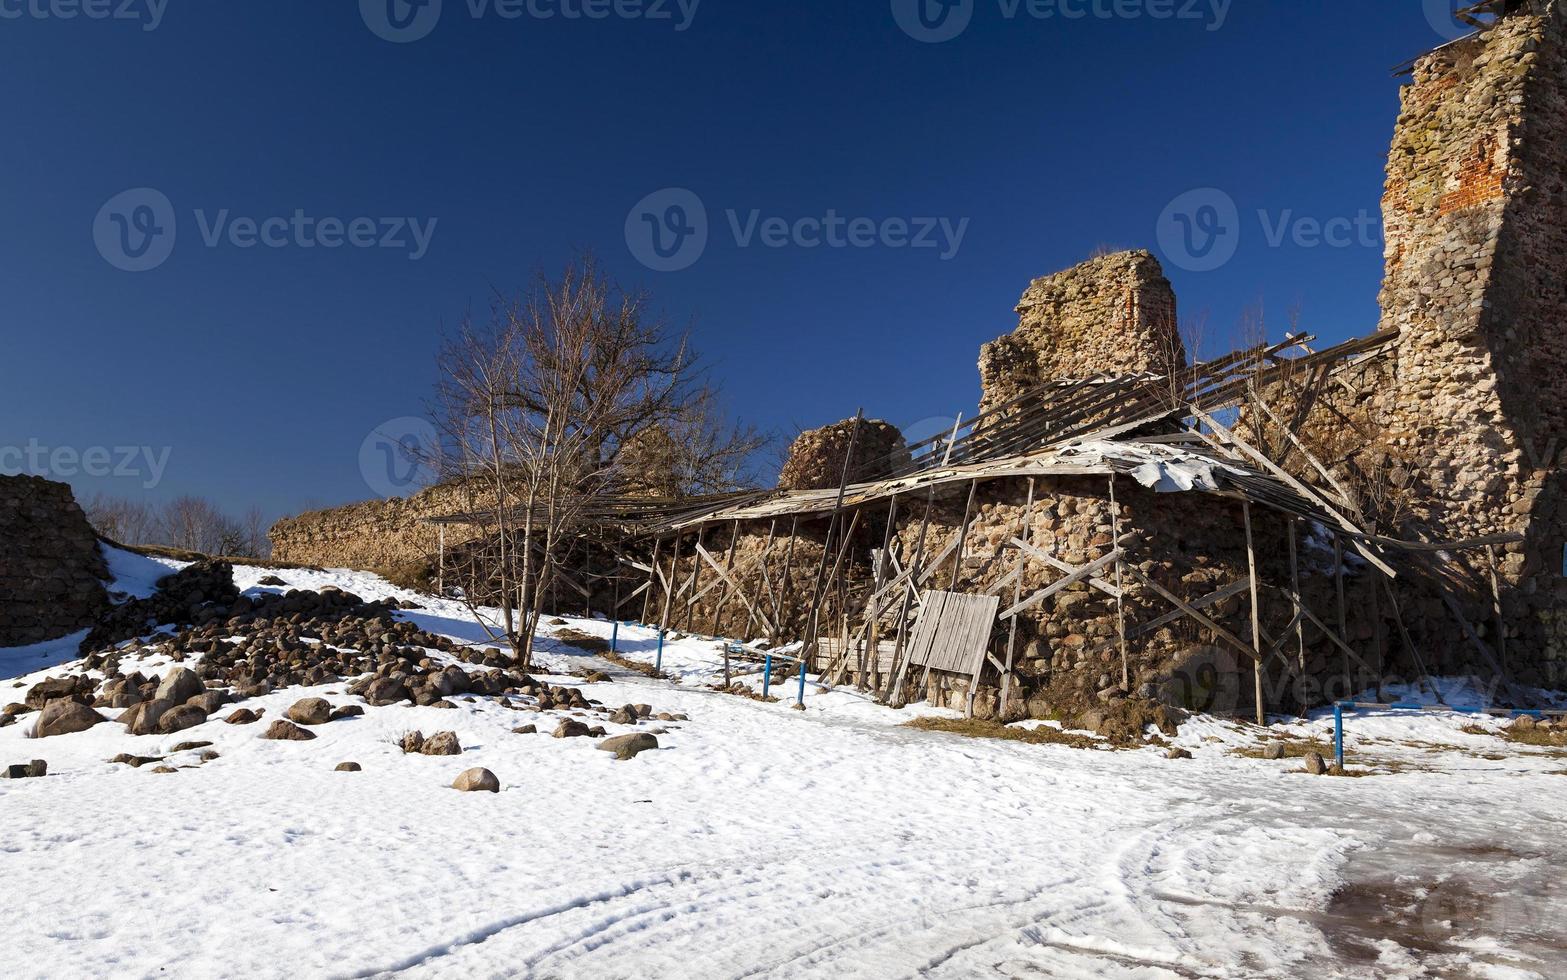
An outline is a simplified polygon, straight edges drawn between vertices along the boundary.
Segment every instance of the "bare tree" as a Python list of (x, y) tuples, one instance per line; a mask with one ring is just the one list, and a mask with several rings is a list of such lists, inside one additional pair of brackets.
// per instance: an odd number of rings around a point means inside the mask
[[(570, 578), (563, 564), (595, 505), (618, 496), (676, 496), (735, 488), (743, 478), (746, 461), (763, 440), (749, 429), (720, 422), (715, 391), (707, 383), (687, 343), (648, 311), (646, 294), (620, 292), (587, 257), (569, 267), (558, 281), (541, 278), (520, 301), (496, 300), (483, 327), (467, 321), (446, 343), (439, 359), (438, 416), (447, 468), (482, 491), (483, 530), (494, 544), (467, 552), (490, 567), (468, 569), (469, 582), (486, 581), (501, 598), (499, 623), (484, 623), (494, 639), (504, 638), (525, 669), (530, 664), (533, 636), (551, 585)], [(469, 595), (470, 605), (477, 616), (480, 596)]]
[(87, 501), (83, 509), (90, 523), (99, 534), (121, 544), (134, 546), (154, 543), (159, 535), (161, 517), (156, 508), (145, 501), (122, 499), (98, 493)]

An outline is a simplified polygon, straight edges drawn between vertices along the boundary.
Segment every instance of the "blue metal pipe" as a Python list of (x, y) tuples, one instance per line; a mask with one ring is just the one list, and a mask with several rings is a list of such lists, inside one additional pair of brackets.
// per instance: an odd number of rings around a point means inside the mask
[(662, 658), (664, 647), (665, 633), (664, 629), (660, 629), (658, 636), (658, 642), (655, 666), (655, 671), (661, 672)]
[(612, 626), (611, 651), (614, 652), (618, 652), (618, 632), (620, 623), (617, 619)]
[(798, 704), (803, 707), (804, 702), (806, 679), (806, 662), (804, 658), (800, 658)]
[(762, 694), (765, 701), (769, 696), (772, 668), (772, 654), (768, 653), (765, 658), (763, 691)]
[(1335, 703), (1334, 709), (1335, 717), (1335, 762), (1341, 771), (1344, 766), (1344, 703)]

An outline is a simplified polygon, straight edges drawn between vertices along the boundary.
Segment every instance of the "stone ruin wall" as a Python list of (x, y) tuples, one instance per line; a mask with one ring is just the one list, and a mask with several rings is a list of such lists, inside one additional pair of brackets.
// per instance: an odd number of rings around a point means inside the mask
[[(468, 512), (479, 506), (477, 489), (466, 485), (442, 483), (407, 498), (377, 499), (282, 519), (269, 530), (274, 560), (327, 567), (363, 569), (396, 574), (430, 565), (439, 548), (439, 530), (422, 519)], [(445, 529), (448, 548), (469, 540), (474, 532), (458, 525)]]
[(1019, 324), (1014, 332), (982, 346), (979, 363), (983, 392), (981, 411), (988, 410), (1045, 381), (1084, 378), (1102, 374), (1145, 372), (1169, 373), (1186, 364), (1186, 353), (1179, 334), (1175, 294), (1157, 259), (1148, 251), (1136, 250), (1101, 256), (1064, 271), (1032, 281), (1018, 303)]
[[(1436, 537), (1454, 539), (1521, 531), (1527, 541), (1507, 547), (1503, 560), (1511, 664), (1527, 683), (1558, 683), (1567, 678), (1567, 582), (1563, 578), (1563, 467), (1567, 460), (1567, 44), (1562, 7), (1553, 1), (1543, 14), (1515, 14), (1479, 38), (1443, 49), (1420, 60), (1406, 89), (1389, 160), (1385, 207), (1387, 273), (1381, 297), (1384, 327), (1402, 328), (1389, 385), (1376, 408), (1416, 469), (1415, 510)], [(1477, 606), (1470, 617), (1486, 624), (1489, 611)]]
[(68, 485), (29, 476), (0, 476), (0, 647), (18, 646), (58, 638), (89, 626), (108, 609), (109, 601), (104, 582), (110, 577), (96, 535)]
[[(1226, 651), (1185, 618), (1128, 642), (1130, 687), (1123, 689), (1116, 606), (1111, 596), (1079, 583), (1022, 615), (1015, 655), (1017, 679), (1005, 718), (1043, 718), (1131, 693), (1217, 713), (1253, 713), (1253, 662), (1244, 655)], [(1133, 564), (1180, 598), (1192, 602), (1248, 574), (1241, 504), (1202, 493), (1157, 494), (1123, 478), (1117, 482), (1121, 534)], [(1108, 478), (1038, 477), (1026, 541), (1072, 565), (1088, 563), (1110, 552), (1113, 538)], [(1027, 480), (1014, 478), (980, 484), (965, 544), (958, 591), (981, 592), (1003, 579), (1018, 561), (1018, 551), (1000, 546), (1020, 533), (1027, 502)], [(1305, 686), (1271, 657), (1265, 677), (1265, 699), (1271, 708), (1310, 706), (1363, 689), (1373, 681), (1364, 675), (1345, 682), (1342, 655), (1325, 639), (1307, 637)], [(1263, 508), (1253, 508), (1265, 633), (1277, 637), (1291, 620), (1286, 530), (1281, 517)], [(765, 639), (767, 632), (736, 597), (718, 585), (692, 605), (678, 597), (667, 625), (708, 635)], [(787, 641), (803, 635), (828, 521), (819, 517), (800, 523), (792, 565), (794, 580), (780, 636)], [(872, 578), (871, 551), (884, 542), (886, 504), (865, 508), (847, 568), (851, 630), (859, 630), (858, 614)], [(749, 522), (739, 526), (733, 574), (751, 599), (766, 592), (755, 559), (765, 551), (771, 522)], [(923, 552), (938, 555), (962, 528), (968, 485), (946, 486), (935, 502)], [(901, 562), (913, 556), (925, 513), (925, 496), (917, 492), (900, 499), (893, 541)], [(1364, 652), (1373, 648), (1374, 627), (1362, 592), (1370, 581), (1350, 586), (1348, 630), (1351, 644)], [(1174, 610), (1166, 601), (1131, 584), (1124, 605), (1129, 630)], [(1242, 640), (1250, 639), (1250, 596), (1243, 592), (1206, 610)], [(935, 674), (925, 695), (934, 703), (961, 709), (966, 701), (968, 679)], [(1331, 577), (1320, 575), (1302, 581), (1307, 603), (1329, 622), (1334, 617)], [(767, 564), (772, 589), (781, 591), (791, 518), (781, 518)], [(721, 564), (727, 562), (734, 526), (713, 526), (702, 537), (705, 549)], [(1000, 693), (995, 673), (987, 672), (975, 699), (980, 717), (997, 717)], [(1021, 580), (1024, 598), (1061, 577), (1061, 573), (1031, 560)], [(820, 636), (833, 638), (842, 630), (837, 595), (829, 589), (822, 608)], [(1331, 556), (1300, 541), (1302, 569), (1324, 571)], [(695, 563), (687, 536), (674, 580), (678, 589), (690, 581)], [(924, 587), (946, 589), (952, 585), (950, 555)], [(646, 603), (652, 623), (660, 623), (664, 592), (658, 588)], [(703, 563), (697, 588), (715, 582), (714, 571)], [(1000, 628), (991, 650), (1003, 652), (1007, 629)], [(1293, 638), (1282, 647), (1294, 662), (1299, 652)], [(1002, 596), (1002, 609), (1013, 603), (1010, 585)], [(625, 615), (641, 614), (641, 599)], [(660, 565), (669, 572), (667, 544)]]

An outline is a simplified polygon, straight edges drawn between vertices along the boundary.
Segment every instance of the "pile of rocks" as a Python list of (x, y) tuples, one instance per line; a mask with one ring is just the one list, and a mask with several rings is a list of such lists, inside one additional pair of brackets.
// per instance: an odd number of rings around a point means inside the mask
[(110, 609), (81, 643), (80, 652), (87, 654), (135, 638), (147, 635), (161, 625), (181, 626), (209, 622), (227, 614), (229, 606), (240, 597), (233, 580), (232, 568), (227, 562), (204, 559), (155, 582), (157, 591), (150, 598), (130, 600)]

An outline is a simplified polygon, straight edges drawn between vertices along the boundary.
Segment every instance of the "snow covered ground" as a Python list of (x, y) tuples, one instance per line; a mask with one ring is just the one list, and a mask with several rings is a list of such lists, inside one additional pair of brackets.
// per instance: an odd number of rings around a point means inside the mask
[[(28, 718), (0, 731), (0, 764), (47, 759), (48, 777), (0, 782), (0, 973), (7, 977), (760, 977), (1559, 977), (1567, 974), (1567, 897), (1562, 890), (1567, 754), (1462, 731), (1476, 720), (1452, 714), (1361, 714), (1348, 727), (1350, 761), (1379, 774), (1357, 779), (1306, 777), (1297, 758), (1275, 762), (1236, 755), (1267, 737), (1328, 741), (1331, 716), (1263, 729), (1196, 718), (1174, 740), (1196, 758), (1168, 761), (1161, 749), (1110, 751), (970, 738), (901, 727), (921, 710), (891, 711), (851, 691), (807, 692), (805, 712), (708, 690), (722, 658), (712, 641), (685, 638), (665, 648), (666, 681), (611, 667), (612, 681), (583, 687), (589, 698), (689, 714), (658, 737), (662, 748), (619, 763), (588, 739), (551, 739), (552, 719), (481, 700), (449, 710), (394, 705), (321, 726), (311, 742), (261, 741), (264, 726), (211, 723), (170, 736), (129, 736), (115, 723), (34, 742)], [(430, 631), (477, 643), (484, 635), (457, 604), (408, 595), (364, 573), (236, 570), (242, 589), (273, 573), (299, 589), (336, 585), (368, 598), (397, 594), (426, 608), (404, 614)], [(20, 699), (28, 686), (73, 658), (76, 639), (0, 652), (0, 703)], [(151, 756), (189, 740), (210, 741), (220, 757), (165, 774), (105, 762), (122, 751)], [(390, 741), (407, 729), (456, 730), (466, 751), (459, 757), (404, 756)], [(142, 590), (173, 564), (119, 555), (114, 570), (126, 592)], [(246, 701), (272, 718), (306, 695), (348, 704), (339, 684)], [(504, 784), (500, 795), (457, 793), (447, 785), (471, 766), (489, 767)], [(542, 659), (560, 676), (604, 661), (550, 642)], [(647, 629), (621, 628), (622, 654), (651, 662), (657, 638)], [(609, 623), (570, 621), (568, 627), (609, 636)], [(544, 734), (511, 733), (532, 721)], [(363, 773), (332, 771), (351, 759)]]

